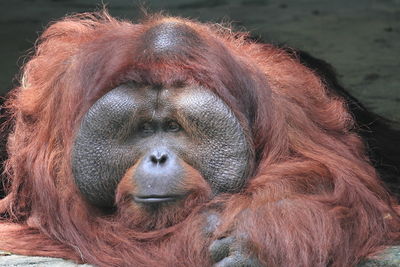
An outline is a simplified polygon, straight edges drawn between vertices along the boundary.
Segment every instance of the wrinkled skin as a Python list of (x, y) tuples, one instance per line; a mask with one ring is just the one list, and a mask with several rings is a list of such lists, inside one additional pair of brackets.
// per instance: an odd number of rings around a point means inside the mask
[(249, 255), (249, 253), (245, 245), (246, 241), (238, 238), (234, 236), (229, 236), (213, 241), (209, 248), (210, 254), (214, 263), (215, 261), (214, 267), (260, 267), (262, 266), (257, 259)]
[[(218, 97), (201, 87), (169, 88), (156, 88), (127, 84), (113, 89), (94, 103), (85, 116), (77, 134), (73, 151), (73, 170), (77, 185), (84, 196), (93, 204), (102, 207), (112, 207), (117, 185), (130, 166), (137, 166), (132, 176), (133, 182), (136, 186), (135, 201), (144, 205), (173, 201), (177, 198), (185, 197), (186, 191), (179, 185), (185, 173), (180, 158), (198, 170), (210, 185), (213, 193), (234, 192), (241, 188), (246, 178), (250, 153), (243, 130), (233, 113)], [(211, 243), (210, 253), (217, 266), (230, 266), (231, 262), (236, 263), (231, 266), (249, 266), (253, 261), (247, 258), (240, 245), (233, 236)]]
[[(168, 163), (179, 157), (199, 171), (209, 183), (214, 193), (234, 192), (241, 188), (248, 172), (247, 167), (249, 159), (248, 145), (239, 122), (227, 106), (218, 98), (208, 91), (200, 87), (161, 89), (129, 84), (120, 86), (100, 98), (88, 111), (77, 134), (73, 154), (73, 170), (77, 185), (86, 198), (96, 206), (112, 206), (116, 187), (126, 170), (139, 162), (134, 179), (139, 191), (138, 195), (143, 197), (155, 195), (172, 196), (181, 196), (185, 194), (178, 186), (183, 174), (178, 162)], [(170, 156), (163, 168), (157, 168), (157, 163), (151, 165), (152, 157), (165, 154)], [(162, 172), (164, 179), (157, 179), (160, 174), (156, 172)]]
[[(209, 251), (212, 262), (214, 263), (213, 267), (260, 267), (263, 265), (253, 256), (252, 256), (247, 245), (248, 241), (247, 237), (244, 235), (236, 232), (232, 232), (224, 236), (213, 241), (209, 247)], [(204, 230), (205, 235), (212, 235), (216, 230), (221, 223), (220, 217), (216, 212), (211, 212), (206, 215), (206, 226)]]

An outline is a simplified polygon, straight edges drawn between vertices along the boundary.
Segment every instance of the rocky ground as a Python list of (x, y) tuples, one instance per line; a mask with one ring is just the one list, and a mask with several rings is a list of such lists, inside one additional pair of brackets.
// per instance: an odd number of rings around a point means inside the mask
[[(321, 59), (328, 61), (335, 67), (342, 82), (352, 93), (373, 110), (391, 119), (400, 120), (400, 0), (243, 0), (177, 0), (171, 1), (149, 0), (144, 2), (150, 11), (164, 10), (169, 14), (193, 18), (203, 21), (224, 22), (230, 21), (236, 29), (250, 31), (269, 42), (286, 45), (302, 49)], [(37, 36), (50, 21), (75, 12), (92, 11), (101, 6), (101, 0), (0, 0), (0, 47), (0, 89), (3, 93), (12, 87), (12, 81), (19, 68), (23, 63), (28, 49), (32, 47)], [(138, 3), (144, 1), (120, 0), (102, 0), (107, 4), (112, 15), (133, 20), (139, 17)]]

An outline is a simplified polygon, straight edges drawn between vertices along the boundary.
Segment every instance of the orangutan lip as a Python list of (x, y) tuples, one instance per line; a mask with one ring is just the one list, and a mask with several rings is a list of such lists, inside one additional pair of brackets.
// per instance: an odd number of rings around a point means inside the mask
[(174, 201), (178, 199), (178, 196), (170, 195), (166, 195), (168, 196), (134, 196), (134, 201), (138, 203), (158, 203)]

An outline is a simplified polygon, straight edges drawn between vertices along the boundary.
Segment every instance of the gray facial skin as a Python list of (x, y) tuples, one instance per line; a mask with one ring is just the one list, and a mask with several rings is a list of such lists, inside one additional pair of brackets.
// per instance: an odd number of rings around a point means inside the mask
[[(164, 22), (157, 25), (148, 30), (142, 37), (141, 41), (142, 45), (139, 50), (146, 54), (162, 58), (167, 58), (171, 56), (175, 56), (179, 55), (183, 56), (187, 56), (194, 52), (189, 49), (197, 46), (197, 48), (202, 45), (201, 39), (198, 35), (193, 29), (186, 25), (178, 22)], [(187, 51), (191, 51), (190, 53)]]
[(234, 192), (242, 187), (247, 177), (250, 152), (243, 130), (237, 119), (224, 102), (210, 91), (202, 87), (158, 88), (125, 84), (112, 90), (95, 102), (83, 118), (77, 133), (72, 153), (72, 169), (78, 187), (82, 193), (92, 204), (102, 207), (113, 207), (116, 187), (129, 168), (136, 164), (135, 173), (131, 176), (138, 191), (134, 197), (137, 202), (148, 203), (166, 201), (185, 194), (180, 184), (185, 174), (181, 162), (185, 162), (198, 170), (210, 185), (214, 194)]

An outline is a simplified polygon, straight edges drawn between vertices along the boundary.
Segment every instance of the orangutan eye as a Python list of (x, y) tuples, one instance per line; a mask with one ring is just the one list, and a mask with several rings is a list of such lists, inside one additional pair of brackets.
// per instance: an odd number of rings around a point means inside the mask
[(146, 122), (142, 124), (141, 129), (143, 133), (148, 134), (154, 133), (155, 130), (153, 126), (150, 122)]
[(167, 131), (174, 132), (176, 132), (180, 130), (181, 128), (179, 124), (177, 122), (173, 121), (169, 121), (167, 127)]

